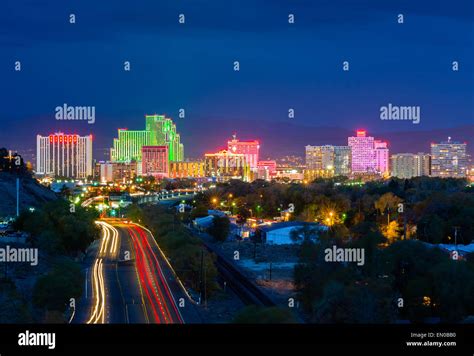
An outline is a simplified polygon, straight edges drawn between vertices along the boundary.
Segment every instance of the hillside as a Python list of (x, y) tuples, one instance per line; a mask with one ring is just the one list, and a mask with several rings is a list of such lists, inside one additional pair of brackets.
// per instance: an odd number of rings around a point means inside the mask
[[(20, 210), (32, 207), (38, 207), (46, 202), (57, 199), (57, 197), (54, 192), (42, 186), (34, 179), (26, 175), (20, 175)], [(0, 217), (14, 216), (16, 213), (16, 181), (17, 175), (0, 171)]]

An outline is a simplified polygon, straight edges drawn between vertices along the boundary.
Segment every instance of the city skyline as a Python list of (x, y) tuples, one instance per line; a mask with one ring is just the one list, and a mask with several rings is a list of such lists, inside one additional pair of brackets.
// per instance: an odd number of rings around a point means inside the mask
[[(146, 130), (138, 130), (118, 129), (119, 136), (113, 142), (110, 160), (93, 159), (92, 135), (81, 137), (75, 134), (59, 132), (48, 136), (37, 135), (37, 151), (35, 172), (39, 176), (48, 176), (96, 179), (104, 181), (125, 169), (130, 171), (127, 175), (145, 176), (150, 175), (160, 178), (181, 177), (218, 179), (222, 180), (235, 179), (250, 181), (263, 177), (267, 180), (274, 179), (277, 172), (275, 156), (272, 161), (260, 160), (260, 140), (240, 140), (234, 132), (226, 147), (206, 153), (195, 161), (183, 155), (184, 145), (180, 141), (180, 135), (173, 120), (163, 115), (146, 115)], [(391, 152), (388, 141), (376, 138), (363, 129), (356, 129), (354, 134), (347, 137), (347, 146), (336, 146), (332, 144), (305, 146), (305, 163), (303, 172), (287, 172), (289, 177), (297, 173), (301, 177), (293, 179), (308, 181), (323, 177), (368, 175), (381, 178), (421, 176), (460, 177), (468, 177), (472, 164), (467, 148), (467, 143), (453, 140), (449, 135), (446, 141), (430, 142), (430, 153)], [(424, 155), (428, 160), (429, 169), (421, 168)], [(83, 142), (87, 142), (87, 147), (78, 145)], [(291, 163), (288, 167), (296, 168)]]
[[(410, 136), (405, 132), (395, 132), (381, 137), (387, 141), (391, 154), (398, 153), (412, 153), (429, 151), (430, 147), (433, 142), (438, 142), (445, 141), (448, 137), (452, 137), (457, 141), (468, 144), (467, 151), (471, 156), (474, 154), (474, 146), (465, 138), (474, 137), (474, 125), (469, 125), (458, 130), (438, 130), (417, 132)], [(326, 127), (321, 130), (316, 130), (313, 132), (317, 135), (315, 139), (307, 138), (310, 143), (304, 144), (300, 144), (301, 140), (296, 139), (290, 144), (297, 147), (297, 152), (290, 150), (277, 151), (273, 150), (274, 155), (269, 155), (269, 146), (271, 147), (271, 140), (257, 139), (260, 141), (262, 148), (260, 155), (261, 159), (279, 159), (285, 156), (294, 156), (305, 157), (305, 145), (318, 146), (330, 145), (343, 146), (347, 144), (347, 138), (355, 132), (358, 128), (343, 129)], [(223, 138), (217, 136), (206, 136), (206, 140), (201, 140), (205, 148), (197, 152), (190, 149), (193, 154), (182, 156), (186, 159), (195, 159), (202, 156), (207, 152), (226, 148)], [(94, 143), (93, 156), (96, 161), (110, 160), (111, 158), (108, 152), (113, 146), (114, 138), (108, 145), (102, 146), (98, 145), (97, 142), (104, 142), (102, 137), (89, 130), (83, 136), (92, 136)], [(31, 146), (28, 154), (27, 150), (18, 150), (15, 146), (6, 148), (18, 153), (30, 161), (36, 150), (35, 142), (36, 136), (35, 132), (31, 141)], [(262, 134), (256, 133), (254, 128), (251, 134), (237, 135), (237, 132), (230, 133), (225, 137), (230, 140), (233, 135), (239, 136), (243, 141), (254, 140), (256, 136), (260, 138), (266, 136)], [(145, 133), (146, 130), (139, 130), (124, 128), (115, 128), (110, 131), (126, 133), (140, 132)], [(65, 132), (71, 135), (77, 135), (82, 130), (64, 130), (58, 129), (53, 132)], [(364, 129), (377, 137), (384, 135)], [(151, 116), (167, 117), (164, 115), (158, 115), (144, 115), (144, 117)], [(184, 142), (187, 146), (196, 147), (194, 145)], [(306, 130), (304, 133), (305, 137), (310, 136)], [(172, 118), (166, 118), (172, 120), (173, 123), (177, 121)], [(45, 131), (41, 131), (40, 134), (45, 134)], [(451, 132), (457, 134), (452, 136)], [(284, 141), (289, 144), (288, 140)], [(208, 142), (216, 142), (211, 144)]]

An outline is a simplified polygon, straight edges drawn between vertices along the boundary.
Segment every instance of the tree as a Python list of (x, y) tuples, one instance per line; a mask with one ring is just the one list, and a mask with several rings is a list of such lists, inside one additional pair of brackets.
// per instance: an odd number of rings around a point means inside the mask
[(442, 243), (445, 236), (446, 222), (442, 219), (436, 214), (427, 214), (421, 218), (417, 225), (417, 236), (419, 240), (430, 243), (437, 244)]
[(319, 234), (319, 229), (308, 224), (306, 224), (299, 228), (291, 230), (290, 235), (290, 239), (294, 242), (310, 241), (314, 241), (318, 238)]
[(38, 278), (33, 289), (33, 303), (35, 306), (46, 310), (64, 312), (66, 309), (70, 298), (77, 298), (82, 295), (83, 277), (79, 265), (71, 261), (66, 260), (59, 263), (47, 274)]
[(393, 297), (389, 288), (380, 287), (381, 281), (369, 281), (363, 284), (353, 284), (345, 285), (336, 281), (331, 281), (325, 286), (323, 296), (318, 303), (316, 308), (316, 312), (312, 321), (319, 323), (387, 323), (395, 321), (396, 313), (392, 302)]
[(471, 265), (463, 261), (445, 260), (431, 270), (433, 285), (433, 302), (438, 315), (446, 322), (459, 322), (467, 316), (473, 314), (474, 310), (472, 303), (472, 295), (474, 295), (474, 270)]
[(312, 316), (316, 306), (315, 303), (323, 295), (324, 286), (327, 282), (341, 271), (343, 265), (336, 263), (326, 263), (324, 257), (326, 248), (331, 248), (336, 241), (332, 238), (321, 235), (317, 244), (309, 239), (303, 240), (299, 252), (299, 260), (294, 269), (293, 278), (298, 299), (302, 304), (304, 310)]
[(16, 287), (14, 282), (9, 278), (2, 278), (0, 281), (0, 324), (25, 323), (29, 323), (33, 322), (30, 312), (27, 306), (27, 301), (22, 298)]
[(216, 241), (224, 242), (227, 238), (230, 232), (230, 221), (228, 217), (226, 216), (222, 217), (216, 216), (215, 215), (211, 226), (209, 227), (208, 231), (211, 236), (213, 236)]
[(397, 205), (403, 201), (397, 196), (390, 192), (382, 195), (375, 203), (375, 207), (379, 212), (382, 216), (386, 211), (387, 215), (387, 225), (389, 224), (390, 220), (390, 213), (396, 211)]
[[(171, 261), (175, 270), (180, 271), (181, 278), (194, 290), (199, 290), (200, 288), (201, 276), (204, 280), (203, 286), (204, 290), (204, 297), (206, 298), (220, 288), (216, 282), (217, 274), (217, 270), (214, 265), (215, 257), (198, 245), (187, 244), (173, 251)], [(201, 271), (201, 257), (203, 257), (203, 265)]]
[(202, 204), (198, 204), (192, 211), (191, 214), (191, 218), (194, 219), (202, 217), (208, 216), (208, 210), (206, 206)]
[(389, 243), (391, 243), (400, 238), (402, 229), (396, 220), (393, 220), (387, 225), (381, 228), (383, 236), (387, 239)]
[(150, 205), (142, 209), (144, 224), (151, 230), (157, 242), (169, 259), (180, 279), (193, 290), (200, 290), (201, 272), (201, 256), (203, 256), (203, 267), (205, 295), (209, 296), (215, 291), (220, 289), (216, 281), (217, 276), (217, 272), (214, 255), (205, 250), (200, 239), (192, 235), (187, 228), (176, 222), (175, 216), (164, 208), (156, 205)]
[[(60, 252), (75, 256), (78, 252), (85, 251), (92, 241), (99, 237), (99, 230), (95, 222), (95, 215), (79, 206), (74, 207), (76, 212), (72, 213), (68, 202), (64, 200), (57, 200), (44, 204), (42, 208), (38, 209), (33, 212), (27, 211), (22, 212), (15, 222), (15, 228), (30, 233), (32, 246), (45, 246), (51, 243), (51, 245), (46, 249), (50, 252)], [(46, 241), (39, 241), (44, 238)]]
[(67, 199), (72, 196), (73, 193), (72, 189), (65, 184), (63, 184), (60, 190), (60, 192), (59, 194), (63, 197)]
[(125, 213), (128, 218), (135, 222), (139, 222), (142, 218), (143, 217), (143, 213), (140, 207), (136, 204), (133, 204), (131, 205), (125, 209)]

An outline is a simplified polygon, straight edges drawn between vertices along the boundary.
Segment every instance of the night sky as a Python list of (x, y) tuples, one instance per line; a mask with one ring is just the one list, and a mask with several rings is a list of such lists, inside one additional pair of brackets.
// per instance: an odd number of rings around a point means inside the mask
[[(0, 122), (3, 128), (0, 133), (0, 145), (21, 150), (35, 147), (35, 134), (40, 133), (46, 135), (57, 130), (95, 135), (95, 150), (111, 146), (117, 128), (143, 129), (145, 113), (164, 113), (175, 119), (184, 144), (186, 156), (196, 156), (224, 141), (235, 131), (244, 133), (241, 138), (283, 141), (289, 124), (292, 132), (315, 130), (314, 142), (298, 142), (302, 151), (305, 144), (343, 143), (316, 140), (318, 127), (333, 127), (348, 131), (361, 127), (390, 137), (390, 133), (446, 129), (446, 132), (474, 124), (474, 0), (423, 1), (407, 0), (156, 0), (111, 1), (87, 0), (49, 1), (3, 0), (0, 5)], [(421, 121), (418, 125), (405, 121), (380, 121), (379, 107), (388, 104), (421, 106)], [(96, 107), (96, 123), (55, 121), (54, 108), (64, 104)], [(281, 127), (280, 131), (258, 132), (258, 127)], [(179, 108), (187, 110), (185, 119), (177, 119)], [(131, 72), (124, 71), (123, 61), (131, 61)], [(14, 71), (14, 61), (21, 61), (22, 71)], [(342, 71), (342, 61), (349, 61), (350, 71)], [(295, 24), (288, 24), (288, 13), (295, 14)], [(397, 14), (404, 14), (404, 24), (397, 24)], [(459, 71), (452, 71), (452, 61), (459, 61)], [(295, 108), (295, 118), (288, 118), (288, 108)], [(69, 24), (70, 13), (76, 15), (76, 24)], [(233, 63), (240, 61), (240, 72), (234, 72)], [(178, 16), (185, 14), (185, 24), (178, 24)]]

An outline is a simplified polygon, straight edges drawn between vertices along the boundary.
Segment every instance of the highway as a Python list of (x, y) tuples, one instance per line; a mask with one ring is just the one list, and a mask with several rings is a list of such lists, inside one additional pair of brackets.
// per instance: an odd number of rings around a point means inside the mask
[(100, 241), (93, 246), (92, 259), (86, 271), (86, 283), (84, 296), (78, 305), (78, 311), (75, 317), (74, 323), (102, 324), (107, 323), (166, 323), (185, 323), (177, 304), (174, 294), (185, 300), (185, 294), (179, 282), (175, 279), (170, 267), (151, 233), (143, 227), (116, 219), (104, 219), (96, 223), (101, 226), (102, 234)]
[(168, 282), (163, 273), (156, 248), (153, 236), (148, 231), (137, 225), (130, 225), (127, 229), (132, 239), (135, 258), (140, 284), (146, 296), (146, 301), (145, 305), (147, 309), (149, 319), (156, 323), (183, 323), (182, 317), (169, 287)]

